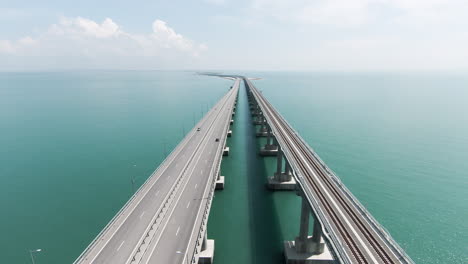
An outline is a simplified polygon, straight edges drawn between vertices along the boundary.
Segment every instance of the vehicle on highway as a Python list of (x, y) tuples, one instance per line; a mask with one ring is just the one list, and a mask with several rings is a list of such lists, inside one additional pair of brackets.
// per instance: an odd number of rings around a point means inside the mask
[(217, 138), (216, 137), (215, 142), (219, 142), (219, 138)]
[(200, 131), (202, 129), (198, 128), (197, 127), (197, 131)]

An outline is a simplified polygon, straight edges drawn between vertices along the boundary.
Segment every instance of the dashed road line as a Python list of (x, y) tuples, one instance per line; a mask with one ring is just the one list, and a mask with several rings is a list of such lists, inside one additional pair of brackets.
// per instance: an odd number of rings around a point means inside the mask
[(125, 241), (122, 241), (122, 242), (119, 247), (118, 247), (116, 251), (119, 251), (122, 246), (123, 245)]

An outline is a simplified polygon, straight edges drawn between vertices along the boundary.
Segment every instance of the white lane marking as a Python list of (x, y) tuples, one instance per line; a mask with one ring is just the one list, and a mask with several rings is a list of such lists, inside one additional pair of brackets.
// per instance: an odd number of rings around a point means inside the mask
[(159, 193), (159, 189), (155, 194), (156, 197)]
[(190, 201), (189, 201), (186, 208), (189, 208), (190, 205)]
[[(94, 262), (94, 261), (108, 244), (130, 216), (140, 204), (140, 203), (146, 196), (149, 192), (155, 185), (159, 181), (163, 181), (166, 179), (161, 177), (176, 158), (182, 151), (189, 141), (191, 137), (189, 138), (184, 138), (174, 150), (170, 153), (168, 157), (170, 159), (164, 161), (165, 166), (161, 167), (162, 171), (159, 173), (159, 168), (152, 173), (148, 179), (143, 185), (142, 192), (138, 194), (138, 202), (137, 198), (129, 200), (124, 206), (125, 210), (121, 211), (120, 214), (115, 216), (116, 218), (111, 220), (113, 223), (112, 227), (115, 231), (109, 235), (111, 236), (104, 240), (106, 233), (104, 233), (99, 237), (105, 242), (98, 241), (105, 244), (99, 248), (90, 261), (90, 263)], [(91, 250), (95, 250), (97, 244), (96, 242), (89, 250), (86, 254), (90, 255)], [(131, 211), (128, 213), (124, 213), (127, 209)], [(112, 229), (108, 228), (105, 232), (107, 232)], [(117, 223), (117, 227), (115, 226)]]
[(119, 247), (118, 247), (116, 251), (119, 251), (122, 246), (123, 245), (125, 241), (122, 241), (122, 242)]
[[(148, 264), (150, 260), (151, 262), (151, 257), (156, 248), (161, 238), (162, 234), (160, 235), (159, 235), (155, 242), (153, 244), (152, 248), (146, 256), (151, 256), (146, 258), (144, 256), (141, 260), (141, 263)], [(169, 215), (168, 218), (171, 218), (174, 211), (176, 207), (174, 206)], [(186, 188), (189, 181), (187, 181), (184, 186), (181, 192), (184, 192), (185, 188)], [(202, 148), (202, 152), (206, 149), (207, 143), (204, 144)], [(169, 222), (170, 221), (168, 221), (164, 224), (163, 228), (164, 230)], [(180, 195), (175, 204), (177, 205), (182, 195)], [(200, 159), (201, 156), (199, 156), (196, 162), (197, 164)], [(210, 185), (207, 184), (205, 188), (205, 193), (206, 191), (206, 187), (207, 189)], [(192, 170), (191, 174), (193, 174), (195, 169), (195, 166)], [(196, 222), (200, 214), (197, 214), (197, 217), (195, 221)], [(195, 229), (192, 229), (192, 236), (193, 234), (193, 230)], [(197, 187), (197, 183), (195, 187), (196, 189)]]
[(198, 184), (196, 184), (195, 186), (195, 190), (197, 188)]
[(143, 211), (139, 218), (141, 219), (142, 217), (145, 213), (145, 211)]
[(201, 174), (203, 174), (203, 170), (201, 170)]
[(177, 236), (180, 229), (180, 226), (179, 226), (176, 232), (176, 236)]
[(206, 159), (205, 162), (206, 163), (209, 161)]
[[(378, 263), (373, 254), (369, 249), (362, 239), (361, 237), (356, 231), (345, 215), (340, 208), (333, 197), (330, 194), (324, 186), (322, 182), (318, 177), (314, 171), (310, 166), (308, 162), (307, 162), (302, 154), (298, 149), (295, 143), (291, 140), (290, 136), (286, 133), (285, 129), (281, 126), (279, 126), (279, 129), (283, 130), (284, 135), (286, 136), (288, 140), (296, 151), (300, 156), (304, 163), (312, 173), (317, 182), (325, 193), (328, 198), (333, 204), (339, 213), (345, 221), (366, 251), (371, 258), (374, 262), (374, 263)], [(277, 118), (271, 113), (271, 109), (267, 109), (270, 113), (271, 117), (278, 123), (279, 123)]]
[[(190, 237), (189, 240), (188, 244), (190, 245), (193, 235), (194, 237), (193, 233), (194, 235), (195, 225), (192, 229), (190, 234), (192, 234), (188, 237)], [(210, 185), (208, 183), (205, 187), (205, 189), (203, 193), (207, 193), (206, 192)], [(196, 223), (200, 215), (200, 213), (197, 213), (195, 220), (195, 224)], [(239, 81), (240, 83), (240, 79), (236, 79)], [(238, 87), (234, 88), (237, 89), (238, 89)], [(216, 177), (214, 174), (213, 177)], [(185, 252), (187, 252), (186, 250)], [(236, 91), (237, 93), (237, 90)]]
[[(109, 242), (120, 229), (129, 217), (134, 213), (135, 209), (139, 206), (141, 202), (158, 181), (167, 180), (167, 178), (163, 178), (161, 177), (170, 166), (179, 154), (181, 154), (183, 149), (194, 135), (193, 133), (191, 137), (185, 137), (167, 157), (167, 160), (164, 160), (164, 165), (162, 166), (152, 173), (148, 179), (148, 181), (143, 184), (144, 187), (142, 192), (138, 195), (138, 199), (132, 199), (124, 205), (125, 210), (131, 208), (129, 213), (125, 213), (123, 211), (112, 220), (112, 227), (117, 229), (112, 233), (108, 239), (104, 240), (106, 234), (99, 235), (104, 242), (100, 241), (99, 243), (104, 243), (104, 246), (100, 247), (90, 262), (93, 262), (98, 256)], [(205, 123), (209, 119), (205, 116), (199, 123), (201, 124)], [(95, 250), (97, 242), (90, 249), (87, 254), (90, 255), (91, 250)], [(158, 169), (162, 169), (161, 173)], [(125, 217), (122, 221), (121, 217)], [(119, 226), (115, 227), (116, 223)], [(110, 229), (106, 230), (107, 233)], [(218, 104), (222, 104), (219, 101)], [(183, 158), (185, 155), (183, 153)]]

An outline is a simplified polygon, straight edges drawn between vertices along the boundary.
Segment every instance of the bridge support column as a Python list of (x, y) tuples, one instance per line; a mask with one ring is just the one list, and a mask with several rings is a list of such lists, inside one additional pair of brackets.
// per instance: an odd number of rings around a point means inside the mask
[(259, 105), (255, 105), (251, 107), (251, 115), (252, 117), (256, 117), (260, 115), (261, 112), (258, 106)]
[(207, 239), (207, 230), (204, 235), (198, 262), (200, 264), (212, 264), (213, 262), (214, 257), (215, 241), (210, 239)]
[(225, 181), (225, 176), (221, 176), (218, 172), (218, 174), (215, 185), (215, 190), (222, 190), (224, 189)]
[[(274, 190), (295, 190), (296, 186), (296, 182), (292, 175), (292, 171), (289, 162), (285, 159), (282, 151), (278, 145), (277, 156), (277, 169), (273, 176), (268, 178), (267, 188)], [(283, 158), (285, 162), (285, 170), (283, 173)]]
[(248, 93), (248, 97), (249, 105), (250, 110), (253, 111), (255, 109), (257, 109), (258, 105), (254, 98), (253, 97), (250, 93)]
[(225, 146), (225, 148), (223, 150), (223, 156), (228, 156), (229, 154), (229, 147)]
[(322, 227), (319, 221), (314, 217), (313, 235), (309, 237), (309, 220), (311, 213), (311, 211), (307, 200), (302, 193), (302, 199), (300, 222), (300, 229), (299, 234), (294, 241), (284, 241), (286, 264), (327, 264), (335, 263), (328, 248), (325, 243), (322, 236)]
[(251, 113), (252, 117), (259, 116), (261, 112), (260, 111), (258, 107), (259, 106), (256, 106)]
[(256, 125), (264, 125), (262, 124), (266, 123), (266, 121), (263, 115), (261, 114), (257, 115), (254, 115), (253, 118), (253, 124)]
[(260, 149), (260, 153), (258, 153), (262, 156), (273, 156), (277, 155), (278, 151), (278, 145), (275, 139), (269, 126), (266, 123), (267, 131), (267, 141), (265, 146)]
[(256, 134), (256, 136), (259, 137), (267, 137), (269, 132), (269, 128), (267, 126), (266, 122), (263, 122), (263, 125), (262, 123), (260, 129)]

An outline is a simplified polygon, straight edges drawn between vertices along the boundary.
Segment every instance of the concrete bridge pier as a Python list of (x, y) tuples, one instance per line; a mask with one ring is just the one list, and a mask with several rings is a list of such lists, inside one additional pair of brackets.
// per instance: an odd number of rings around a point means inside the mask
[(204, 234), (198, 263), (201, 264), (212, 264), (213, 262), (214, 257), (215, 241), (211, 239), (207, 239), (207, 229), (206, 229)]
[(274, 137), (271, 130), (267, 124), (268, 131), (267, 134), (267, 141), (265, 146), (260, 149), (260, 153), (258, 153), (262, 156), (273, 156), (277, 155), (279, 147), (278, 148), (278, 143), (276, 142), (276, 138), (274, 138)]
[(260, 109), (260, 107), (259, 109), (257, 104), (257, 107), (252, 110), (251, 114), (253, 117), (256, 116), (262, 115), (262, 113)]
[(265, 122), (262, 124), (261, 125), (260, 129), (257, 133), (256, 131), (256, 136), (259, 137), (267, 137), (269, 132), (269, 130), (272, 130), (267, 126), (269, 125)]
[(250, 97), (248, 98), (249, 102), (249, 107), (252, 113), (252, 111), (258, 109), (258, 105), (254, 98), (252, 97)]
[(225, 146), (223, 150), (223, 156), (228, 156), (229, 154), (229, 152), (230, 148), (226, 146)]
[(260, 108), (255, 100), (256, 99), (253, 99), (249, 101), (249, 107), (252, 114), (259, 111), (260, 109)]
[(252, 108), (254, 104), (254, 100), (251, 91), (250, 93), (250, 89), (247, 93), (247, 97), (250, 108)]
[(257, 115), (253, 117), (253, 124), (256, 125), (261, 125), (265, 123), (266, 123), (266, 121), (263, 115)]
[(260, 119), (258, 120), (263, 120), (264, 116), (263, 118), (263, 112), (262, 114), (261, 110), (257, 109), (259, 110), (253, 110), (253, 112), (251, 114), (254, 119), (257, 118), (257, 120)]
[(301, 194), (302, 199), (300, 222), (300, 229), (299, 234), (294, 241), (284, 241), (285, 258), (287, 264), (330, 264), (335, 263), (329, 250), (323, 238), (322, 227), (316, 216), (314, 219), (313, 232), (312, 236), (309, 236), (309, 220), (311, 212), (307, 199)]
[(284, 161), (285, 169), (283, 172), (283, 153), (280, 146), (278, 146), (277, 155), (277, 170), (274, 174), (274, 176), (268, 178), (267, 187), (272, 190), (295, 190), (296, 186), (296, 182), (292, 175), (292, 171), (289, 162), (284, 157), (285, 163)]
[(225, 181), (225, 176), (221, 176), (219, 172), (218, 173), (218, 174), (215, 185), (215, 190), (222, 190), (224, 189)]

